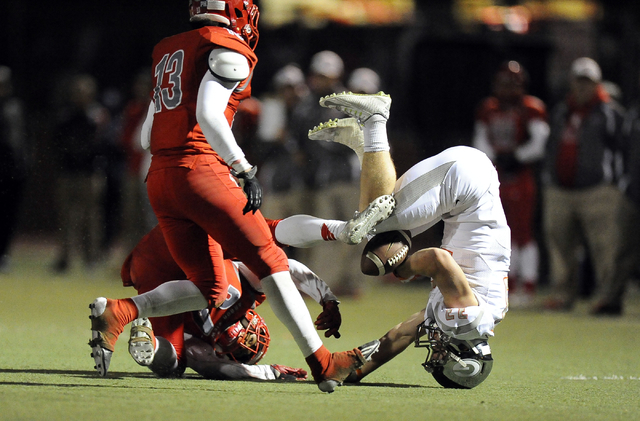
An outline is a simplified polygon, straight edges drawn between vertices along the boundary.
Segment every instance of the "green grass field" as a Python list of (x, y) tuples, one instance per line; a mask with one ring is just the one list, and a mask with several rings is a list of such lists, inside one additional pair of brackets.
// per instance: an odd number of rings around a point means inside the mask
[[(621, 318), (594, 318), (586, 316), (586, 307), (580, 306), (570, 314), (551, 314), (512, 310), (498, 327), (491, 343), (495, 363), (492, 375), (474, 390), (448, 390), (441, 388), (421, 366), (426, 350), (413, 347), (365, 379), (361, 385), (341, 387), (331, 395), (321, 393), (311, 381), (298, 383), (206, 381), (188, 371), (184, 379), (158, 379), (132, 361), (126, 350), (126, 331), (113, 356), (109, 378), (99, 378), (94, 373), (88, 340), (90, 336), (88, 304), (96, 297), (102, 295), (116, 298), (130, 296), (135, 291), (122, 288), (115, 268), (100, 271), (88, 276), (77, 268), (64, 276), (53, 276), (46, 270), (53, 257), (46, 249), (27, 244), (16, 247), (13, 272), (0, 276), (0, 420), (194, 420), (198, 419), (237, 420), (527, 420), (640, 420), (640, 295), (634, 287), (627, 297), (627, 313)], [(388, 329), (425, 305), (428, 293), (426, 285), (392, 286), (374, 283), (359, 300), (342, 300), (343, 325), (341, 339), (325, 339), (330, 350), (346, 350), (383, 335)], [(259, 310), (268, 323), (272, 337), (271, 347), (263, 362), (305, 367), (305, 363), (292, 338), (265, 304)], [(321, 308), (313, 302), (307, 302), (314, 318)]]

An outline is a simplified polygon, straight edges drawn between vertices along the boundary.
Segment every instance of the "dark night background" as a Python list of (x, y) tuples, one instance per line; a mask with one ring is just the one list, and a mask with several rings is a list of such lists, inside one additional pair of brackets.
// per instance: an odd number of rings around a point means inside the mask
[[(416, 17), (411, 24), (382, 27), (351, 27), (332, 24), (319, 29), (308, 29), (296, 24), (278, 28), (261, 27), (257, 53), (260, 61), (253, 82), (254, 96), (259, 96), (270, 88), (271, 77), (278, 68), (289, 62), (298, 62), (305, 70), (311, 56), (317, 51), (331, 49), (343, 57), (347, 72), (361, 66), (375, 68), (382, 77), (384, 90), (394, 97), (394, 106), (390, 132), (399, 171), (404, 171), (409, 164), (452, 145), (470, 143), (474, 109), (480, 99), (489, 94), (491, 77), (500, 62), (510, 58), (521, 61), (531, 74), (529, 92), (544, 100), (550, 107), (564, 95), (566, 78), (571, 60), (587, 54), (600, 62), (604, 78), (619, 84), (623, 93), (622, 103), (627, 106), (640, 96), (639, 76), (640, 70), (640, 5), (636, 2), (610, 1), (601, 4), (602, 15), (592, 22), (570, 22), (548, 21), (534, 24), (527, 35), (481, 30), (470, 33), (460, 30), (451, 11), (451, 1), (416, 1)], [(48, 159), (48, 135), (62, 96), (66, 77), (85, 71), (97, 77), (101, 91), (119, 91), (125, 101), (133, 76), (149, 64), (152, 46), (163, 37), (188, 29), (187, 1), (140, 2), (126, 1), (94, 2), (44, 2), (4, 1), (0, 6), (0, 64), (13, 68), (17, 94), (25, 101), (29, 134), (35, 158), (21, 222), (22, 231), (45, 232), (52, 227), (51, 173), (56, 170)]]

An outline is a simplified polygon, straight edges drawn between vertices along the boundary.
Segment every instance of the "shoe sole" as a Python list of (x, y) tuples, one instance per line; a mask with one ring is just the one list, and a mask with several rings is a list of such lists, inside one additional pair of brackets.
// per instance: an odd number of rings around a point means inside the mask
[[(388, 119), (391, 100), (390, 96), (381, 92), (372, 95), (362, 94), (357, 94), (349, 92), (336, 93), (324, 97), (319, 100), (321, 106), (338, 110), (358, 119), (363, 123), (369, 119), (373, 114), (378, 114)], [(366, 98), (376, 100), (382, 104), (382, 109), (367, 109), (357, 100)], [(389, 100), (388, 104), (386, 99)]]
[[(142, 366), (148, 366), (152, 364), (155, 354), (155, 348), (151, 339), (152, 329), (147, 319), (148, 326), (143, 323), (145, 322), (138, 322), (138, 319), (132, 323), (129, 344), (129, 353), (136, 363)], [(145, 335), (135, 337), (133, 336), (139, 333), (143, 333)]]
[(361, 213), (348, 223), (346, 228), (338, 234), (338, 239), (347, 244), (352, 245), (359, 244), (373, 229), (376, 225), (389, 217), (395, 208), (395, 199), (389, 195), (378, 197), (374, 202), (373, 202)]
[[(101, 377), (106, 377), (109, 369), (111, 359), (113, 352), (107, 349), (102, 346), (103, 340), (101, 332), (97, 330), (92, 330), (92, 336), (89, 345), (92, 349), (91, 356), (94, 360), (95, 364), (94, 368)], [(100, 297), (96, 299), (89, 306), (91, 313), (89, 317), (92, 319), (92, 329), (93, 327), (93, 320), (99, 317), (103, 314), (106, 307), (106, 298)]]

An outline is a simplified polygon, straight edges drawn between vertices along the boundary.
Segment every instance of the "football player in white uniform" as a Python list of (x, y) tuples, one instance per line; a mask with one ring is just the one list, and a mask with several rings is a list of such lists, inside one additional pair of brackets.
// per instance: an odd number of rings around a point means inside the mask
[[(351, 380), (358, 380), (389, 360), (415, 341), (417, 346), (428, 346), (430, 351), (423, 366), (445, 387), (473, 388), (485, 379), (492, 367), (491, 352), (487, 341), (493, 334), (494, 326), (501, 321), (508, 309), (507, 284), (510, 256), (510, 232), (499, 196), (499, 184), (496, 170), (486, 155), (475, 148), (461, 146), (448, 149), (415, 165), (397, 180), (392, 192), (377, 191), (373, 198), (382, 193), (392, 194), (395, 200), (395, 208), (390, 216), (375, 227), (375, 233), (397, 230), (409, 231), (414, 237), (444, 220), (444, 233), (441, 247), (421, 249), (410, 255), (394, 272), (397, 277), (407, 282), (419, 276), (431, 277), (433, 287), (426, 308), (394, 328), (380, 339), (380, 349), (364, 367), (351, 376)], [(385, 94), (365, 95), (342, 93), (320, 99), (321, 105), (339, 109), (354, 117), (322, 123), (308, 133), (311, 139), (332, 141), (345, 144), (362, 156), (364, 178), (368, 144), (388, 144), (386, 131), (368, 129), (370, 117), (388, 118), (391, 99)], [(329, 221), (303, 215), (298, 215), (282, 220), (275, 229), (277, 241), (296, 247), (309, 247), (324, 241), (339, 239), (346, 242), (356, 243), (374, 232), (355, 232), (349, 221)], [(428, 333), (428, 341), (422, 343), (419, 338)], [(385, 178), (383, 167), (377, 177)], [(364, 198), (370, 193), (360, 192)], [(396, 177), (394, 171), (387, 176)], [(368, 184), (360, 182), (363, 189)]]

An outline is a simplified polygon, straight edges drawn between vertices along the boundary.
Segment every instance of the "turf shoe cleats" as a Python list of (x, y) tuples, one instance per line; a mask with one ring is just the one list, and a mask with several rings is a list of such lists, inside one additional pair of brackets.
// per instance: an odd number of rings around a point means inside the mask
[(383, 195), (374, 200), (363, 212), (357, 213), (355, 217), (348, 221), (344, 229), (338, 234), (337, 238), (344, 243), (351, 245), (359, 244), (369, 233), (373, 232), (375, 226), (390, 216), (396, 205), (395, 198), (391, 195)]
[(335, 93), (321, 98), (319, 102), (322, 107), (333, 108), (349, 115), (357, 119), (360, 124), (364, 124), (372, 115), (379, 114), (388, 120), (390, 113), (391, 99), (390, 95), (386, 94), (382, 91), (375, 94), (358, 94), (350, 92)]
[(108, 371), (112, 355), (115, 349), (115, 345), (118, 337), (122, 332), (126, 324), (136, 316), (137, 310), (134, 303), (129, 299), (117, 300), (112, 300), (102, 297), (98, 297), (89, 306), (90, 310), (91, 328), (91, 339), (88, 343), (92, 349), (91, 355), (94, 359), (95, 363), (95, 368), (100, 376), (106, 376)]
[(354, 150), (361, 162), (364, 152), (364, 136), (363, 131), (358, 122), (355, 118), (346, 118), (344, 119), (334, 119), (320, 124), (309, 131), (307, 136), (312, 140), (320, 140), (342, 144)]
[(131, 326), (129, 344), (129, 353), (136, 363), (142, 366), (150, 366), (155, 356), (156, 342), (150, 321), (146, 318), (138, 318), (133, 321)]

